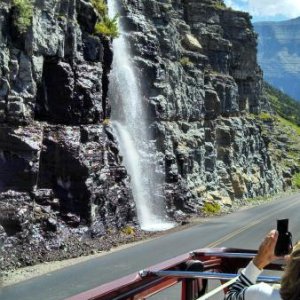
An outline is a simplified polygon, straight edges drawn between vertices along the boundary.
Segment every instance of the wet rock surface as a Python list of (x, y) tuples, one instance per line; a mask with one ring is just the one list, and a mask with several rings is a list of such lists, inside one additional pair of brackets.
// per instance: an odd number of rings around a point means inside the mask
[[(52, 209), (53, 200), (48, 205), (35, 203), (27, 193), (9, 191), (5, 193), (1, 193), (0, 203), (1, 213), (0, 221), (2, 225), (0, 228), (0, 242), (2, 243), (1, 262), (1, 270), (12, 269), (48, 261), (58, 260), (92, 254), (102, 251), (106, 251), (115, 246), (121, 243), (126, 243), (138, 240), (146, 236), (145, 234), (137, 229), (132, 235), (121, 231), (116, 227), (110, 227), (108, 236), (106, 226), (98, 221), (94, 221), (91, 226), (83, 223), (79, 216), (71, 213), (67, 215), (60, 213), (59, 209)], [(40, 190), (40, 194), (47, 194), (49, 191)]]
[(0, 96), (0, 229), (1, 254), (0, 269), (9, 269), (44, 261), (55, 260), (89, 254), (93, 251), (106, 250), (122, 241), (138, 239), (141, 234), (137, 228), (134, 236), (119, 233), (126, 226), (137, 227), (136, 214), (129, 181), (129, 177), (122, 163), (117, 144), (109, 124), (104, 125), (103, 121), (109, 114), (106, 96), (108, 85), (107, 78), (112, 55), (110, 41), (102, 37), (93, 35), (94, 26), (96, 21), (96, 13), (89, 1), (73, 0), (64, 1), (53, 0), (49, 1), (34, 1), (32, 25), (22, 34), (12, 25), (14, 8), (10, 1), (2, 1), (0, 5), (1, 14), (0, 25), (0, 73), (1, 77)]
[[(115, 142), (107, 137), (110, 127), (99, 125), (74, 126), (48, 125), (35, 127), (7, 128), (5, 138), (7, 149), (3, 149), (1, 157), (1, 172), (0, 215), (1, 233), (0, 239), (4, 244), (2, 251), (2, 268), (26, 265), (47, 260), (72, 257), (89, 253), (93, 250), (109, 249), (112, 245), (118, 242), (117, 233), (126, 226), (136, 226), (135, 206), (132, 198), (128, 175), (121, 162)], [(38, 135), (33, 135), (24, 142), (25, 134), (29, 131)], [(106, 239), (108, 232), (115, 232), (115, 238)], [(9, 145), (10, 137), (15, 146)], [(91, 239), (97, 237), (97, 241)], [(4, 140), (0, 141), (5, 144)]]

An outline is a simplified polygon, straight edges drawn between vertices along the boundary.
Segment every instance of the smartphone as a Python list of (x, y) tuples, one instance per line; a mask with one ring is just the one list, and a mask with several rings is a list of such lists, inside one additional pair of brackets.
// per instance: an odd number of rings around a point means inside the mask
[(279, 219), (281, 220), (277, 220), (277, 229), (278, 233), (279, 233), (277, 242), (275, 248), (275, 255), (278, 256), (283, 256), (289, 254), (292, 249), (292, 235), (288, 230), (289, 220), (287, 219)]

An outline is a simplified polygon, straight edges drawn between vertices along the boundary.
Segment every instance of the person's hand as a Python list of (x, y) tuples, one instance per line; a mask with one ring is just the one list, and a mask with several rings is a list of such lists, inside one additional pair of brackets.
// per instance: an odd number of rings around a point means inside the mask
[(271, 262), (277, 258), (275, 255), (275, 248), (278, 237), (278, 232), (275, 230), (271, 230), (264, 239), (260, 246), (259, 247), (257, 255), (254, 257), (253, 262), (259, 269), (264, 269), (264, 267), (271, 263)]

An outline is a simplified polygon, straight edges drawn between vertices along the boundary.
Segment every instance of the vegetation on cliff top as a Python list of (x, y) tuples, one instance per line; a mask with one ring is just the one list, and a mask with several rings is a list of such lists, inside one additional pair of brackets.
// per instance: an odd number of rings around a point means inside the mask
[(100, 17), (95, 26), (95, 33), (97, 34), (101, 34), (108, 37), (115, 38), (119, 36), (118, 23), (118, 16), (117, 14), (114, 18), (110, 18), (108, 15), (108, 9), (107, 5), (104, 0), (91, 0), (92, 3), (94, 7), (98, 13)]
[(19, 32), (22, 33), (26, 32), (29, 26), (31, 25), (33, 13), (33, 5), (31, 0), (12, 0), (12, 4), (15, 9), (14, 25), (18, 28)]
[(223, 1), (219, 0), (214, 3), (214, 7), (218, 9), (223, 9), (227, 8)]

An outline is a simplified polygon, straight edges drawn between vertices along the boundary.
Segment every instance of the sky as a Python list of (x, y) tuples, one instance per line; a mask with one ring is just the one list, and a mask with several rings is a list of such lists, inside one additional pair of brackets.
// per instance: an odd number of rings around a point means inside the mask
[(229, 6), (235, 9), (249, 12), (253, 17), (253, 22), (262, 21), (277, 21), (290, 19), (295, 18), (300, 16), (300, 0), (224, 0), (227, 6)]

